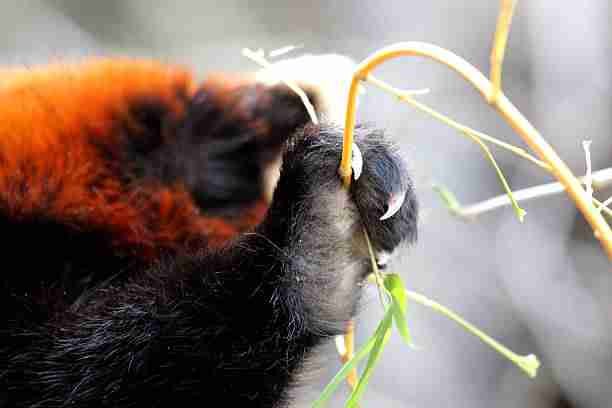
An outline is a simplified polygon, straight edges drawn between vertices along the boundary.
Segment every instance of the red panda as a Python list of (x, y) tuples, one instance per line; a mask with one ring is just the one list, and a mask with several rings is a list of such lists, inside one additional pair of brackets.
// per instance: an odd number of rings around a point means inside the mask
[[(0, 70), (0, 226), (6, 239), (4, 269), (0, 274), (0, 407), (166, 407), (177, 402), (188, 408), (220, 401), (228, 406), (273, 407), (290, 405), (290, 391), (316, 346), (341, 333), (355, 312), (360, 293), (359, 284), (370, 270), (359, 232), (365, 226), (377, 250), (387, 252), (416, 237), (417, 202), (401, 156), (383, 132), (359, 126), (355, 138), (365, 160), (362, 174), (346, 192), (337, 176), (342, 130), (332, 123), (312, 124), (299, 98), (283, 85), (263, 82), (250, 75), (215, 74), (198, 84), (187, 68), (143, 60), (99, 58), (73, 64), (57, 64), (34, 68)], [(387, 200), (399, 193), (407, 197), (397, 213), (381, 222)], [(306, 89), (319, 111), (329, 110), (324, 92), (313, 87)], [(282, 160), (280, 177), (269, 170)], [(273, 195), (267, 195), (270, 183), (275, 184)]]

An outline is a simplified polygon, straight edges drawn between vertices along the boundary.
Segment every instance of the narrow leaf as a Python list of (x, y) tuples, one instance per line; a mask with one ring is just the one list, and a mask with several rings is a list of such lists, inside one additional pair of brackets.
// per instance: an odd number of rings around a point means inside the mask
[(486, 344), (511, 361), (521, 369), (531, 378), (535, 377), (540, 366), (540, 362), (536, 356), (532, 354), (526, 356), (518, 355), (464, 319), (456, 313), (448, 308), (434, 301), (419, 293), (411, 291), (406, 291), (406, 294), (409, 299), (428, 307), (439, 313), (451, 319), (460, 325), (469, 332), (473, 334)]
[(444, 186), (435, 184), (433, 187), (434, 191), (436, 191), (446, 206), (449, 211), (453, 213), (457, 213), (460, 209), (461, 205), (455, 195), (449, 189)]
[(414, 344), (406, 320), (407, 299), (405, 286), (401, 278), (398, 274), (386, 274), (384, 281), (384, 286), (391, 295), (392, 302), (391, 305), (394, 321), (398, 331), (404, 340), (409, 346), (414, 347)]
[[(379, 324), (375, 332), (365, 345), (361, 347), (349, 361), (347, 361), (325, 388), (317, 400), (313, 403), (312, 408), (320, 408), (324, 406), (333, 393), (344, 380), (359, 361), (366, 357), (375, 346), (380, 333), (385, 329), (385, 319), (383, 319)], [(384, 317), (390, 316), (390, 312), (388, 310)]]
[(392, 308), (389, 308), (386, 312), (384, 317), (378, 327), (374, 336), (375, 342), (371, 351), (365, 368), (361, 376), (357, 385), (353, 391), (346, 405), (346, 408), (355, 408), (364, 392), (371, 376), (374, 368), (391, 334), (392, 314)]

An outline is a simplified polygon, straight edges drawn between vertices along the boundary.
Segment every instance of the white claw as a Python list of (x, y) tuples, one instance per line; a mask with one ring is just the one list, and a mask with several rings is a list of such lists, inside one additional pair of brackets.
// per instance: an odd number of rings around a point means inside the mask
[(354, 142), (352, 145), (352, 153), (351, 168), (352, 166), (354, 180), (358, 180), (361, 175), (363, 168), (363, 158), (362, 154), (357, 145)]
[(342, 357), (344, 357), (347, 353), (347, 352), (343, 335), (338, 335), (336, 336), (335, 337), (335, 343), (338, 354)]
[(402, 191), (404, 192), (394, 194), (390, 197), (387, 210), (380, 218), (380, 220), (385, 220), (391, 217), (398, 212), (402, 205), (405, 199), (406, 191)]

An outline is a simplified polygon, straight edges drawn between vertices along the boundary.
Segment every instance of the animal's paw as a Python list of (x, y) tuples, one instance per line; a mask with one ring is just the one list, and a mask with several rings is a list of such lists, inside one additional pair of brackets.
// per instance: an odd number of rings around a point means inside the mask
[[(283, 160), (283, 167), (277, 195), (280, 201), (295, 203), (294, 214), (309, 214), (303, 222), (307, 224), (304, 233), (318, 234), (318, 240), (346, 240), (350, 235), (363, 243), (362, 227), (366, 228), (380, 265), (384, 265), (389, 254), (401, 243), (415, 240), (417, 233), (417, 221), (418, 207), (412, 183), (409, 177), (405, 163), (396, 147), (381, 131), (360, 127), (355, 128), (355, 145), (362, 160), (361, 173), (358, 178), (353, 177), (348, 195), (341, 183), (338, 171), (342, 147), (342, 129), (326, 124), (318, 126), (309, 125), (291, 139)], [(361, 250), (362, 254), (367, 255), (367, 251)]]
[(382, 131), (363, 128), (356, 128), (355, 133), (355, 151), (352, 159), (363, 161), (361, 174), (355, 179), (358, 171), (353, 171), (353, 180), (350, 188), (351, 196), (358, 209), (363, 226), (367, 229), (371, 241), (377, 252), (379, 265), (384, 266), (390, 253), (402, 242), (411, 242), (417, 239), (417, 228), (418, 205), (413, 185), (408, 173), (406, 164), (396, 146), (386, 137)]

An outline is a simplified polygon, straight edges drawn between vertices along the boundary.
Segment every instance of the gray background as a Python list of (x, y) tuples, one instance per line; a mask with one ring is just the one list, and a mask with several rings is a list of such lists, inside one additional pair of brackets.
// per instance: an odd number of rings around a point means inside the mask
[[(430, 188), (435, 181), (449, 186), (465, 204), (502, 193), (496, 176), (476, 146), (442, 125), (372, 88), (360, 103), (359, 118), (386, 128), (400, 142), (409, 157), (422, 204), (420, 243), (404, 252), (391, 268), (400, 272), (410, 287), (450, 306), (519, 353), (536, 353), (544, 360), (540, 375), (534, 382), (453, 323), (417, 305), (409, 305), (409, 323), (420, 350), (412, 352), (394, 337), (382, 358), (365, 396), (364, 407), (610, 407), (612, 369), (611, 268), (587, 226), (567, 198), (559, 197), (526, 203), (527, 219), (521, 226), (510, 209), (502, 209), (468, 224), (449, 216)], [(0, 63), (29, 65), (55, 59), (65, 60), (93, 54), (142, 56), (191, 65), (200, 76), (210, 70), (251, 71), (254, 64), (240, 56), (241, 47), (272, 49), (289, 44), (304, 44), (306, 53), (342, 53), (359, 61), (376, 49), (393, 42), (409, 40), (427, 41), (449, 48), (488, 73), (488, 55), (497, 14), (497, 1), (376, 1), (234, 1), (59, 0), (10, 2), (3, 0), (0, 4)], [(602, 0), (582, 2), (530, 0), (518, 4), (510, 39), (504, 78), (505, 92), (559, 152), (577, 174), (585, 170), (581, 141), (591, 138), (594, 170), (612, 165), (612, 146), (609, 142), (611, 90), (609, 4)], [(428, 61), (404, 60), (389, 63), (378, 71), (378, 76), (402, 88), (431, 88), (432, 92), (421, 99), (466, 124), (521, 145), (506, 125), (484, 104), (475, 91), (446, 69)], [(495, 153), (515, 189), (551, 180), (542, 171), (503, 152)], [(358, 320), (358, 341), (372, 332), (382, 311), (372, 295)], [(298, 399), (307, 405), (339, 366), (330, 347), (327, 367), (315, 377), (316, 386), (302, 390)], [(334, 403), (338, 407), (345, 396), (341, 391)], [(610, 190), (601, 193), (602, 199), (612, 194)]]

